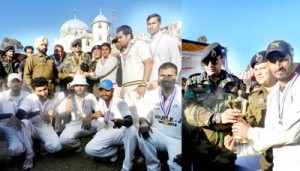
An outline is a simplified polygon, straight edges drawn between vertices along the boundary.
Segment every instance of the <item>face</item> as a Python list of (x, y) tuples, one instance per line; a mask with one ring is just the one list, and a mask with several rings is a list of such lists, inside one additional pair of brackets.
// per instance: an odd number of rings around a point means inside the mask
[(99, 91), (100, 97), (106, 102), (108, 102), (112, 99), (113, 95), (113, 89), (109, 90), (103, 89), (105, 88), (100, 88)]
[(257, 82), (261, 85), (267, 86), (271, 86), (272, 83), (276, 82), (276, 78), (272, 75), (269, 65), (268, 61), (263, 63), (257, 64), (254, 66), (254, 75), (255, 77)]
[(123, 48), (127, 48), (129, 44), (131, 39), (130, 34), (126, 35), (123, 34), (123, 31), (121, 31), (117, 33), (118, 42), (120, 43), (120, 47)]
[(104, 46), (101, 47), (101, 52), (103, 57), (108, 57), (110, 55), (111, 51), (109, 48), (110, 47)]
[(93, 58), (98, 59), (100, 59), (102, 54), (100, 49), (97, 49), (93, 50), (92, 54)]
[(62, 58), (64, 53), (63, 49), (60, 47), (56, 47), (55, 50), (55, 56), (59, 58)]
[(22, 86), (22, 82), (16, 78), (12, 79), (12, 81), (8, 82), (8, 87), (13, 91), (20, 91)]
[(34, 91), (37, 96), (41, 99), (44, 100), (48, 98), (48, 89), (47, 85), (43, 85), (45, 86), (37, 87), (35, 88)]
[(33, 54), (33, 50), (29, 48), (28, 50), (27, 48), (25, 53), (27, 57), (31, 56)]
[(209, 58), (201, 62), (204, 64), (204, 67), (209, 77), (210, 76), (216, 76), (220, 74), (222, 65), (222, 60), (220, 56), (212, 58)]
[(147, 28), (148, 32), (152, 35), (155, 35), (158, 31), (159, 33), (160, 28), (160, 24), (162, 23), (159, 22), (157, 17), (154, 17), (150, 18), (147, 22)]
[(75, 52), (80, 52), (82, 48), (81, 44), (78, 44), (74, 46), (73, 45), (72, 50)]
[(158, 78), (158, 82), (161, 86), (163, 89), (167, 90), (171, 89), (175, 87), (175, 84), (177, 76), (175, 69), (171, 68), (167, 68), (169, 69), (160, 69), (159, 71)]
[(47, 48), (48, 44), (46, 42), (42, 42), (39, 46), (38, 49), (40, 52), (46, 54), (47, 50)]
[(287, 56), (281, 57), (271, 57), (269, 61), (270, 67), (272, 73), (278, 81), (285, 82), (289, 81), (289, 78), (292, 74), (292, 65), (293, 61), (291, 57), (288, 54)]
[(85, 85), (74, 85), (74, 90), (76, 95), (82, 97), (84, 95), (86, 87)]
[(14, 50), (9, 50), (6, 52), (6, 56), (10, 57), (11, 58), (12, 58), (14, 54)]

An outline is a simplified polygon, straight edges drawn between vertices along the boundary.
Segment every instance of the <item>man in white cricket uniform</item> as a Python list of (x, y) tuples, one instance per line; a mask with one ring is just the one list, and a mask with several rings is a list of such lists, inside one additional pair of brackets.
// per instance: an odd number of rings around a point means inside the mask
[(132, 167), (132, 163), (136, 146), (136, 129), (132, 126), (133, 122), (129, 109), (126, 103), (120, 98), (112, 95), (114, 90), (112, 81), (106, 79), (101, 81), (99, 86), (100, 94), (100, 98), (98, 102), (101, 112), (105, 116), (101, 117), (105, 124), (104, 128), (97, 132), (95, 136), (86, 146), (85, 150), (88, 155), (102, 158), (105, 157), (113, 157), (110, 159), (116, 158), (118, 147), (116, 146), (124, 144), (125, 152), (125, 158), (123, 162), (122, 171), (129, 171)]
[(166, 62), (171, 62), (175, 64), (179, 70), (178, 73), (180, 73), (181, 67), (181, 55), (179, 47), (175, 39), (168, 35), (169, 34), (163, 33), (161, 31), (161, 16), (155, 13), (148, 16), (146, 21), (147, 23), (147, 29), (151, 36), (150, 47), (151, 57), (152, 55), (153, 61), (153, 67), (149, 85), (147, 87), (151, 89), (152, 89), (158, 86), (157, 82), (158, 78), (158, 69), (160, 65)]
[(141, 111), (144, 112), (144, 117), (140, 117), (139, 122), (140, 123), (138, 140), (140, 148), (144, 155), (146, 159), (147, 171), (157, 171), (161, 170), (160, 166), (160, 162), (157, 156), (157, 151), (168, 151), (168, 158), (169, 158), (167, 162), (170, 170), (175, 171), (181, 170), (181, 166), (175, 161), (181, 156), (182, 122), (182, 111), (181, 88), (175, 85), (177, 74), (177, 68), (175, 64), (169, 62), (161, 65), (159, 69), (159, 73), (158, 80), (160, 86), (153, 90), (147, 92), (144, 98), (143, 105)]
[[(51, 118), (55, 117), (57, 113), (55, 109), (59, 100), (64, 98), (64, 94), (62, 93), (50, 96), (48, 93), (48, 81), (43, 77), (37, 77), (32, 80), (31, 85), (34, 93), (28, 95), (21, 103), (16, 115), (26, 119), (21, 120), (26, 124), (24, 124), (26, 128), (26, 133), (24, 134), (24, 138), (28, 138), (31, 146), (27, 148), (32, 148), (33, 144), (32, 138), (34, 139), (38, 139), (41, 141), (41, 145), (46, 151), (50, 153), (54, 153), (60, 151), (62, 147), (60, 142), (58, 136), (54, 130), (54, 129), (50, 124)], [(34, 155), (32, 152), (32, 157)]]
[[(71, 148), (80, 153), (81, 149), (81, 143), (79, 139), (81, 137), (92, 135), (98, 131), (103, 125), (96, 119), (101, 116), (100, 110), (97, 104), (97, 100), (95, 96), (91, 93), (86, 92), (86, 88), (87, 84), (85, 76), (76, 74), (73, 79), (73, 80), (69, 85), (74, 88), (74, 94), (70, 97), (62, 102), (58, 107), (58, 113), (61, 114), (70, 113), (71, 121), (67, 124), (65, 128), (62, 132), (60, 136), (60, 140), (63, 146)], [(73, 108), (67, 111), (66, 105), (70, 102)], [(95, 111), (95, 113), (91, 112)]]
[(143, 41), (137, 41), (133, 39), (133, 35), (132, 30), (128, 25), (123, 25), (117, 28), (117, 34), (118, 40), (122, 49), (123, 49), (121, 54), (122, 72), (123, 86), (121, 92), (121, 98), (124, 92), (124, 99), (127, 104), (129, 108), (133, 119), (133, 123), (136, 128), (138, 128), (138, 116), (136, 106), (136, 104), (139, 98), (143, 97), (146, 91), (146, 85), (150, 78), (152, 69), (153, 61), (150, 53), (149, 46)]
[[(249, 144), (242, 146), (237, 146), (236, 149), (238, 154), (245, 155), (251, 155), (263, 152), (273, 146), (273, 157), (274, 155), (273, 164), (274, 162), (273, 170), (278, 171), (287, 170), (292, 171), (296, 171), (300, 170), (300, 158), (297, 152), (300, 151), (300, 135), (299, 137), (300, 129), (300, 78), (298, 73), (293, 71), (293, 49), (289, 43), (281, 40), (271, 42), (267, 49), (266, 56), (268, 60), (272, 74), (276, 77), (278, 81), (269, 95), (267, 99), (267, 111), (265, 121), (265, 128), (251, 127), (247, 124), (243, 122), (240, 122), (233, 125), (233, 133), (244, 138), (249, 138)], [(233, 150), (234, 144), (234, 139), (230, 136), (225, 136), (225, 145), (228, 149)]]
[(33, 165), (32, 159), (33, 155), (32, 149), (27, 149), (29, 144), (28, 139), (23, 139), (23, 135), (25, 127), (21, 125), (23, 124), (19, 117), (18, 119), (15, 115), (21, 103), (24, 99), (29, 93), (21, 91), (22, 83), (22, 79), (20, 75), (16, 73), (12, 73), (8, 75), (8, 80), (7, 85), (9, 90), (0, 93), (0, 128), (2, 133), (8, 144), (7, 153), (8, 157), (18, 156), (19, 155), (26, 150), (26, 157), (23, 166), (24, 169), (31, 169)]

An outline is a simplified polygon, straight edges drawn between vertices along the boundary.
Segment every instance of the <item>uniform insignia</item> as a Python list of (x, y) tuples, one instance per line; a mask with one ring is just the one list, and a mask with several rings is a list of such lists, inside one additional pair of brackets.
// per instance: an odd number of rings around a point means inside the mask
[(277, 47), (279, 47), (280, 42), (273, 42), (271, 45), (272, 48)]
[(256, 60), (257, 62), (261, 62), (263, 60), (263, 56), (261, 54), (257, 53), (256, 56)]
[(215, 57), (216, 56), (216, 52), (217, 51), (213, 50), (211, 52), (211, 57)]

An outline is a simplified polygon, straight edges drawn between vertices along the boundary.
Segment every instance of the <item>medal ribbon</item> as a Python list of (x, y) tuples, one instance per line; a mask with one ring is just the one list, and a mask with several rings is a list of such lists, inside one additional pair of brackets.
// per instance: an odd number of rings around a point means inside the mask
[(15, 114), (19, 108), (19, 106), (21, 102), (23, 99), (21, 96), (18, 100), (18, 101), (17, 105), (14, 100), (10, 98), (9, 100), (11, 104), (12, 108), (13, 106), (14, 112)]
[(174, 89), (168, 104), (166, 106), (164, 99), (164, 97), (163, 97), (161, 89), (160, 90), (160, 95), (159, 93), (160, 97), (160, 106), (162, 110), (165, 117), (168, 118), (168, 116), (170, 112), (173, 101), (175, 97), (176, 92), (176, 88)]
[(277, 95), (278, 99), (278, 103), (279, 119), (281, 122), (282, 118), (284, 106), (284, 103), (288, 93), (290, 89), (294, 83), (298, 76), (298, 73), (295, 73), (293, 78), (291, 78), (293, 79), (289, 81), (285, 89), (284, 88), (283, 96), (280, 102), (280, 90), (278, 90), (278, 94)]
[[(163, 35), (162, 33), (156, 44), (154, 51), (152, 51), (151, 45), (150, 47), (150, 51), (153, 59), (156, 52), (156, 50), (160, 41), (163, 36)], [(152, 45), (153, 40), (151, 43)]]

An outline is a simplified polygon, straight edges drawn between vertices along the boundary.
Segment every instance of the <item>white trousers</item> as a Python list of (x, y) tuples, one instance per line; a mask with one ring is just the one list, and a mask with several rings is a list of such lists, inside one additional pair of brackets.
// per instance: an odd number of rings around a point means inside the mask
[(180, 165), (173, 161), (176, 155), (181, 154), (182, 152), (181, 140), (177, 139), (167, 136), (161, 132), (154, 128), (152, 128), (153, 133), (150, 133), (150, 137), (146, 140), (138, 135), (137, 134), (139, 146), (145, 157), (146, 161), (147, 170), (150, 171), (160, 171), (161, 169), (160, 162), (157, 156), (157, 150), (162, 151), (167, 151), (168, 153), (168, 158), (169, 158), (167, 162), (170, 170), (173, 171), (181, 171), (182, 169)]
[(18, 156), (24, 152), (25, 150), (24, 146), (23, 145), (22, 141), (19, 135), (20, 135), (19, 131), (17, 131), (12, 127), (0, 125), (0, 139), (5, 139), (3, 140), (7, 141), (7, 154), (9, 157)]
[(128, 128), (127, 128), (123, 126), (119, 129), (113, 129), (112, 127), (98, 131), (94, 138), (86, 145), (85, 150), (88, 155), (102, 158), (105, 157), (109, 157), (113, 156), (117, 153), (118, 147), (116, 146), (124, 144), (125, 154), (125, 158), (123, 162), (123, 169), (127, 170), (131, 170), (137, 141), (136, 138), (136, 129), (132, 126)]

